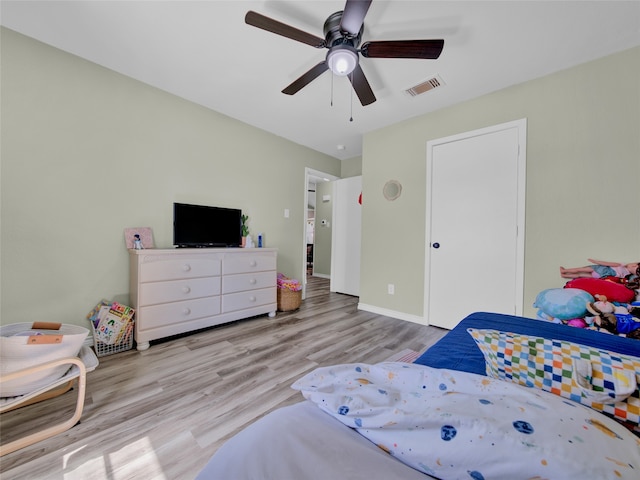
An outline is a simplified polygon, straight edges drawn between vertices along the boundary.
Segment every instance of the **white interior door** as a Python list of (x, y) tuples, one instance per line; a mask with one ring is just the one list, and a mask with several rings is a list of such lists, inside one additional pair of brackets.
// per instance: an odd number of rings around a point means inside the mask
[(425, 315), (427, 323), (446, 328), (452, 328), (467, 315), (478, 310), (511, 314), (522, 314), (524, 247), (524, 212), (526, 119), (427, 143), (427, 239), (425, 274)]
[(330, 291), (359, 296), (360, 283), (361, 220), (362, 208), (359, 199), (362, 189), (362, 177), (358, 176), (334, 181), (332, 246)]

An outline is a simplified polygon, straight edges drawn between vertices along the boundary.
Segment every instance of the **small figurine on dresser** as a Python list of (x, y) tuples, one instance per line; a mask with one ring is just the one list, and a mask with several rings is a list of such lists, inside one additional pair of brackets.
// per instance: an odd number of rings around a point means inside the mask
[(141, 238), (139, 234), (135, 234), (134, 237), (133, 248), (136, 250), (140, 250), (144, 249), (144, 247), (142, 243)]

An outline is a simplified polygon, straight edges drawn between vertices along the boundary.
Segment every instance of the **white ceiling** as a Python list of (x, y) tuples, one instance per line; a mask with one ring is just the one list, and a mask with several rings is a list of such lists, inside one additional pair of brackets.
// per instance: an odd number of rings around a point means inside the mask
[[(341, 160), (361, 154), (362, 134), (391, 124), (638, 45), (640, 45), (640, 1), (404, 1), (374, 0), (365, 20), (363, 41), (444, 38), (444, 51), (438, 60), (379, 59), (361, 58), (361, 64), (378, 101), (362, 108), (345, 77), (332, 79), (328, 71), (294, 96), (282, 95), (282, 89), (325, 57), (327, 49), (318, 49), (244, 24), (244, 14), (250, 9), (323, 38), (322, 25), (329, 15), (344, 8), (344, 0), (306, 1), (186, 1), (1, 1), (0, 19), (2, 25), (113, 70)], [(402, 91), (436, 75), (441, 76), (445, 86), (413, 98)], [(607, 88), (616, 88), (614, 78)]]

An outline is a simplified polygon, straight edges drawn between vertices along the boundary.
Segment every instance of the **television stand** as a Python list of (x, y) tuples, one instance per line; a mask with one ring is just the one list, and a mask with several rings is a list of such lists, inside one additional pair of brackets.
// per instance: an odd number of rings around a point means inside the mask
[(135, 339), (139, 351), (148, 349), (152, 340), (166, 337), (246, 318), (267, 314), (274, 318), (277, 307), (276, 292), (277, 278), (276, 267), (278, 250), (270, 248), (178, 248), (174, 249), (159, 249), (129, 250), (130, 260), (130, 302), (135, 311)]

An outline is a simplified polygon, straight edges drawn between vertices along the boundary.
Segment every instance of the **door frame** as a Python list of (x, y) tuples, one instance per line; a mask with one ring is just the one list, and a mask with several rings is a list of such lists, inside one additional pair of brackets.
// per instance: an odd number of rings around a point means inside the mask
[(429, 325), (428, 311), (429, 311), (431, 248), (432, 241), (431, 236), (431, 184), (433, 180), (432, 170), (433, 166), (433, 151), (436, 146), (516, 128), (518, 132), (517, 189), (516, 276), (515, 295), (514, 302), (516, 315), (522, 315), (524, 302), (524, 264), (525, 242), (525, 209), (526, 187), (526, 156), (527, 118), (521, 119), (428, 141), (427, 146), (426, 173), (425, 246), (424, 289), (423, 319), (425, 324)]
[(310, 177), (320, 177), (329, 181), (333, 181), (341, 178), (334, 175), (307, 167), (305, 167), (304, 184), (303, 212), (302, 245), (301, 254), (302, 252), (302, 269), (300, 277), (302, 281), (302, 299), (306, 298), (307, 257), (307, 244), (306, 240), (307, 232), (306, 228), (308, 219), (308, 189)]

